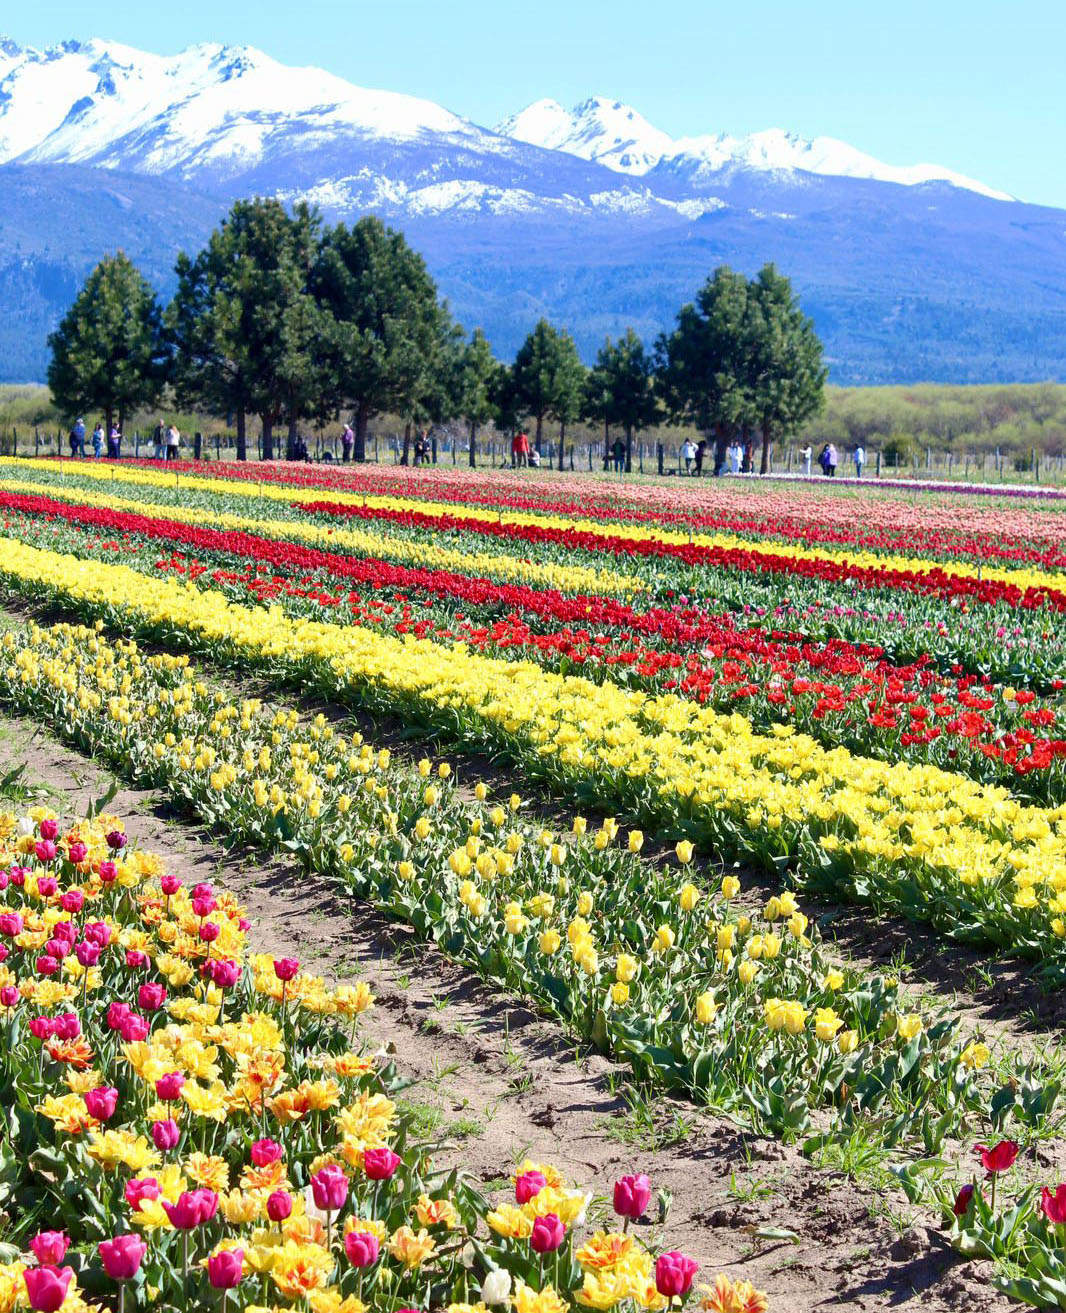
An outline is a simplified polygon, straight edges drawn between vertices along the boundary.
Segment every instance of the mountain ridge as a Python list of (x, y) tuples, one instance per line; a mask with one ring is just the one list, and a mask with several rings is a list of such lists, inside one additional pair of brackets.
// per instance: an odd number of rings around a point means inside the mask
[(466, 328), (483, 327), (501, 356), (508, 357), (541, 314), (571, 329), (585, 358), (631, 324), (648, 338), (664, 329), (717, 263), (729, 263), (749, 274), (770, 259), (791, 276), (825, 343), (834, 382), (1027, 381), (1066, 375), (1066, 211), (1028, 204), (936, 166), (912, 166), (902, 181), (884, 164), (843, 143), (785, 133), (669, 138), (625, 103), (592, 96), (571, 111), (543, 100), (489, 130), (429, 100), (357, 86), (318, 69), (292, 69), (253, 48), (206, 43), (168, 57), (93, 38), (32, 52), (0, 38), (0, 289), (19, 309), (0, 321), (0, 378), (43, 376), (47, 335), (96, 259), (119, 246), (137, 253), (161, 294), (169, 294), (176, 251), (196, 247), (237, 196), (264, 195), (315, 204), (330, 223), (374, 213), (408, 233)]

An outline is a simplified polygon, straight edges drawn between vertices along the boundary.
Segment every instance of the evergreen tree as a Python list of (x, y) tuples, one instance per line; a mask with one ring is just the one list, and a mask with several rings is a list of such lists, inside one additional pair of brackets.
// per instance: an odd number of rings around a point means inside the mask
[(299, 207), (292, 219), (277, 200), (238, 201), (196, 258), (180, 255), (177, 265), (178, 288), (168, 311), (168, 323), (176, 348), (175, 382), (180, 399), (236, 416), (238, 459), (247, 459), (246, 416), (257, 413), (262, 422), (264, 459), (273, 457), (273, 426), (288, 408), (292, 425), (300, 408), (313, 405), (322, 380), (320, 352), (312, 359), (314, 342), (324, 326), (317, 307), (307, 294), (308, 267), (317, 248), (318, 219), (305, 207)]
[(652, 362), (639, 336), (629, 327), (624, 338), (615, 343), (608, 337), (598, 356), (592, 375), (594, 404), (607, 425), (612, 423), (622, 425), (626, 435), (626, 472), (631, 472), (634, 433), (656, 422), (660, 413)]
[(92, 272), (67, 313), (48, 340), (52, 355), (47, 380), (56, 404), (67, 416), (102, 409), (109, 434), (117, 411), (120, 427), (135, 409), (153, 405), (162, 391), (169, 370), (169, 354), (163, 331), (162, 314), (154, 291), (124, 253), (104, 258)]
[(564, 470), (566, 425), (580, 416), (585, 393), (586, 371), (573, 340), (565, 330), (557, 338), (555, 366), (552, 381), (550, 413), (560, 425), (559, 444), (559, 469)]
[(741, 426), (754, 420), (747, 341), (749, 283), (743, 276), (721, 265), (701, 288), (694, 304), (687, 304), (679, 311), (674, 331), (659, 338), (656, 348), (656, 371), (659, 393), (671, 421), (692, 425), (715, 438), (715, 472), (724, 464), (726, 445)]
[(539, 454), (542, 449), (543, 421), (552, 409), (555, 393), (555, 377), (560, 355), (559, 334), (543, 317), (523, 342), (516, 356), (512, 370), (515, 401), (519, 409), (535, 420), (535, 445)]
[(811, 321), (800, 308), (788, 278), (778, 273), (773, 263), (766, 264), (749, 286), (746, 329), (749, 387), (752, 412), (763, 433), (760, 472), (767, 475), (773, 438), (793, 433), (822, 408), (827, 371), (822, 362), (822, 346)]
[(386, 227), (378, 218), (366, 216), (350, 228), (342, 224), (326, 232), (311, 282), (320, 305), (330, 313), (333, 322), (328, 349), (334, 408), (352, 406), (355, 420), (355, 460), (364, 461), (369, 418), (386, 410), (407, 414), (431, 393), (450, 340), (451, 319), (421, 258), (408, 246), (402, 234)]
[(494, 357), (488, 340), (480, 328), (475, 330), (462, 355), (459, 382), (459, 411), (465, 418), (469, 427), (469, 464), (472, 469), (476, 466), (475, 445), (478, 428), (495, 418), (497, 410), (492, 391), (497, 377), (498, 364)]

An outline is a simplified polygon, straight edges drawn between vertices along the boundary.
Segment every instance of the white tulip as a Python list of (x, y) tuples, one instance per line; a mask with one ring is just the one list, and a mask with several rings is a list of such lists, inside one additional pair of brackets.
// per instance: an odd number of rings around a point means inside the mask
[(507, 1302), (511, 1291), (512, 1281), (510, 1273), (504, 1269), (497, 1268), (488, 1273), (481, 1287), (481, 1300), (488, 1305), (503, 1304)]

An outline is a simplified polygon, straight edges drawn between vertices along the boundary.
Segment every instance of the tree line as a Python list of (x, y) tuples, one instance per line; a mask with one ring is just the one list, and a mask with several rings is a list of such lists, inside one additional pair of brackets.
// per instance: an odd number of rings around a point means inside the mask
[(569, 334), (540, 319), (509, 364), (498, 360), (480, 329), (465, 337), (421, 259), (401, 235), (374, 217), (329, 227), (305, 204), (289, 211), (276, 200), (238, 201), (198, 254), (178, 256), (176, 293), (166, 307), (124, 253), (107, 257), (94, 269), (50, 340), (49, 387), (65, 415), (102, 410), (108, 427), (164, 398), (219, 416), (236, 425), (238, 459), (247, 459), (247, 420), (259, 419), (263, 459), (273, 459), (278, 428), (285, 427), (290, 451), (301, 423), (349, 419), (354, 431), (354, 459), (365, 460), (368, 430), (376, 415), (397, 414), (413, 429), (462, 417), (469, 429), (471, 465), (478, 429), (490, 424), (509, 434), (530, 423), (540, 452), (547, 420), (558, 424), (561, 468), (567, 427), (581, 419), (625, 434), (625, 469), (632, 469), (634, 436), (660, 422), (695, 426), (714, 443), (717, 470), (731, 441), (761, 439), (763, 473), (774, 442), (796, 431), (822, 407), (826, 374), (820, 340), (796, 300), (789, 280), (768, 263), (754, 279), (720, 266), (650, 349), (631, 329), (617, 341), (607, 338), (593, 366), (586, 369)]

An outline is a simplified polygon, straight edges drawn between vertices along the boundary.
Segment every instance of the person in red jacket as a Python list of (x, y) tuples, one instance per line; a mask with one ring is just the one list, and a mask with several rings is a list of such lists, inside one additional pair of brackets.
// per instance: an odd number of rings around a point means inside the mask
[(512, 450), (512, 467), (519, 467), (528, 465), (530, 446), (528, 436), (520, 430), (513, 437), (511, 446)]

